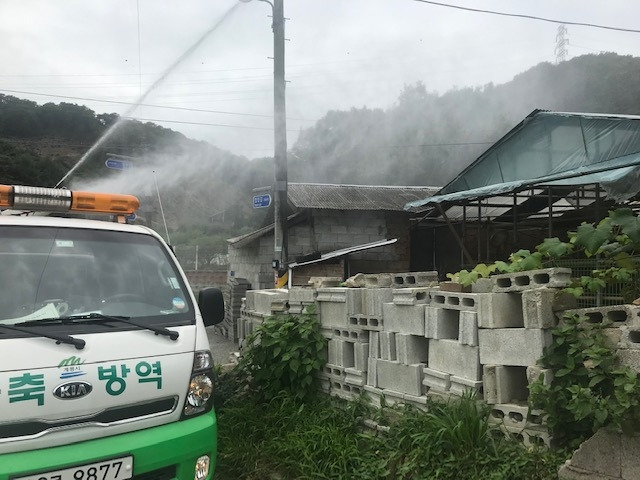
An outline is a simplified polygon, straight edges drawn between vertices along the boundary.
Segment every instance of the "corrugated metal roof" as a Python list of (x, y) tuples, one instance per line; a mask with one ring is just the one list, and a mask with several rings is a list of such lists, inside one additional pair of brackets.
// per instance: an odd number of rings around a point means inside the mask
[(424, 186), (379, 186), (357, 185), (318, 184), (306, 183), (288, 183), (288, 198), (291, 204), (298, 208), (328, 209), (341, 210), (371, 210), (404, 211), (404, 207), (407, 203), (425, 199), (438, 191), (440, 187)]

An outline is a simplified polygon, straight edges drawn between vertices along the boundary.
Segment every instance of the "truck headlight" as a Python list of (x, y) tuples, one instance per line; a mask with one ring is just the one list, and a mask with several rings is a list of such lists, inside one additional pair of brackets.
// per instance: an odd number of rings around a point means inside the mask
[(213, 383), (210, 377), (205, 374), (193, 375), (190, 382), (184, 409), (184, 415), (191, 415), (202, 412), (208, 409), (208, 403), (211, 397), (213, 390)]
[(192, 416), (209, 411), (212, 407), (213, 401), (212, 397), (213, 389), (213, 373), (212, 369), (213, 363), (212, 357), (210, 352), (206, 350), (195, 352), (192, 372), (186, 396), (183, 412), (183, 417), (187, 417)]

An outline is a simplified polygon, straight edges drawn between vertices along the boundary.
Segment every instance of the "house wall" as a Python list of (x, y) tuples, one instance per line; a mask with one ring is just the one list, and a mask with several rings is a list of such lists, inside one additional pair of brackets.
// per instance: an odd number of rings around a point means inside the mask
[[(402, 272), (409, 271), (410, 248), (409, 229), (409, 215), (401, 212), (325, 210), (313, 210), (306, 222), (289, 227), (288, 234), (290, 260), (319, 251), (323, 253), (389, 238), (399, 238), (395, 244), (390, 245), (352, 254), (345, 261), (346, 267), (339, 264), (309, 266), (299, 273), (306, 277), (317, 276), (343, 276), (345, 272), (349, 276), (357, 273)], [(234, 276), (244, 278), (250, 281), (253, 289), (273, 288), (273, 272), (271, 268), (274, 246), (273, 234), (263, 236), (251, 244), (240, 248), (229, 245), (229, 269)]]

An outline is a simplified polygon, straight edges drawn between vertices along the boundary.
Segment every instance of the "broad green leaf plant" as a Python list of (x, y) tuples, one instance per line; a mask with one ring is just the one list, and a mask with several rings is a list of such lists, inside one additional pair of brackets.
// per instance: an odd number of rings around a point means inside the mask
[(247, 340), (247, 346), (238, 367), (250, 385), (261, 397), (270, 400), (284, 391), (300, 400), (304, 400), (314, 395), (318, 389), (318, 380), (315, 374), (321, 370), (326, 361), (327, 340), (320, 332), (319, 322), (315, 314), (315, 306), (311, 305), (300, 315), (277, 315), (266, 319)]

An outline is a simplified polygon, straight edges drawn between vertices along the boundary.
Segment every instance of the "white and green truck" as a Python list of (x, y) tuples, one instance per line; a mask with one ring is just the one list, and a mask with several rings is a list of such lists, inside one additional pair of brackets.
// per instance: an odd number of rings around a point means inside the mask
[[(217, 425), (212, 403), (213, 363), (205, 327), (220, 322), (225, 314), (219, 289), (204, 289), (195, 297), (174, 254), (158, 234), (144, 226), (127, 224), (125, 217), (133, 215), (139, 203), (136, 197), (33, 187), (0, 185), (0, 480), (101, 480), (154, 479), (206, 480), (212, 477), (216, 459)], [(106, 215), (111, 221), (78, 219), (80, 211)]]

